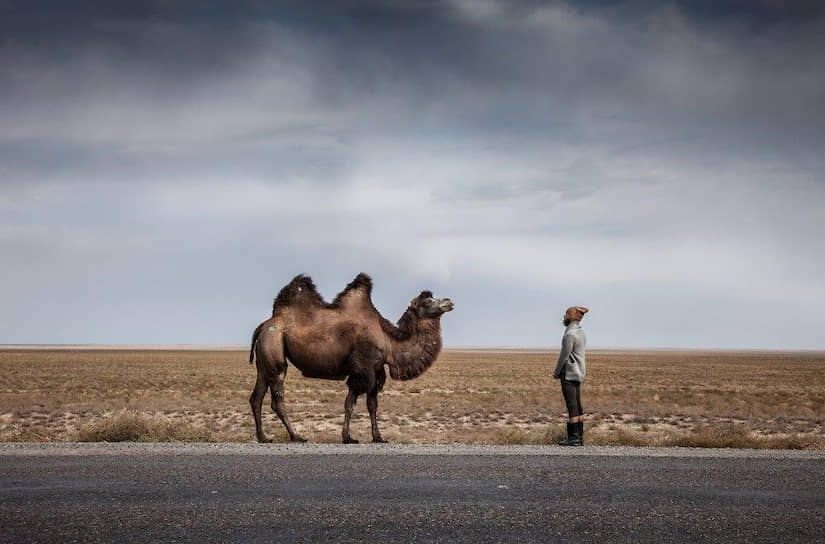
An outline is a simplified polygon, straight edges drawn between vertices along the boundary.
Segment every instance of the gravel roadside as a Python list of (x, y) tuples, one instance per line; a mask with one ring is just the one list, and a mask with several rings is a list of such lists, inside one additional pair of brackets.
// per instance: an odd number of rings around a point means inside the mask
[(787, 459), (825, 460), (825, 450), (777, 450), (633, 447), (621, 446), (588, 446), (577, 448), (564, 448), (556, 446), (512, 445), (463, 445), (360, 444), (354, 445), (315, 443), (298, 444), (284, 443), (269, 444), (243, 443), (96, 443), (53, 442), (49, 443), (0, 443), (0, 456), (10, 456), (133, 455), (138, 454), (161, 455), (389, 455), (520, 456), (572, 456), (707, 458)]

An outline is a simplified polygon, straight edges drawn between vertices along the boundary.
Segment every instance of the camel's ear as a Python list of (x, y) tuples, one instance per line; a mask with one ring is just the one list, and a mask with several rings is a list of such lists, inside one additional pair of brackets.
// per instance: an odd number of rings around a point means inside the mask
[(419, 303), (419, 298), (417, 297), (412, 299), (411, 300), (409, 306), (411, 308), (415, 309), (418, 307)]

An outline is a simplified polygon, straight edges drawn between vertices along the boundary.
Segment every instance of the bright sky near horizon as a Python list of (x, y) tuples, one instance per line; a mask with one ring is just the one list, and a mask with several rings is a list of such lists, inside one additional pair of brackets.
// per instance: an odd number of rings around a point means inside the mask
[(825, 8), (818, 2), (733, 1), (662, 2), (625, 0), (566, 3), (492, 0), (201, 3), (6, 0), (0, 11), (0, 343), (245, 343), (258, 322), (269, 315), (272, 298), (295, 274), (309, 273), (329, 300), (361, 270), (373, 276), (375, 305), (393, 322), (422, 288), (453, 299), (457, 308), (443, 319), (446, 346), (555, 346), (560, 341), (562, 312), (572, 304), (592, 309), (583, 322), (592, 346), (785, 349), (825, 349)]

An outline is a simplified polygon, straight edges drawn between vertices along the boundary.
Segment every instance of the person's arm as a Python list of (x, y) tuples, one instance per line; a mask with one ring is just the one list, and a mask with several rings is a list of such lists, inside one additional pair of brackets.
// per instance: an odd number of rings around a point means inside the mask
[(574, 342), (574, 336), (571, 334), (566, 334), (563, 338), (562, 345), (557, 364), (553, 374), (554, 379), (559, 379), (569, 356), (572, 350)]

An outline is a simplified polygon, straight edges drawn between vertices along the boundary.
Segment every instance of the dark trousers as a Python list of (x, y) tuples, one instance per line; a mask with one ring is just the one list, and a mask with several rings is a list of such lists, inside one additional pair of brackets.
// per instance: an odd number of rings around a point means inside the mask
[(563, 395), (569, 417), (571, 418), (583, 415), (583, 411), (580, 396), (580, 389), (581, 383), (576, 381), (567, 381), (563, 375), (560, 381)]

